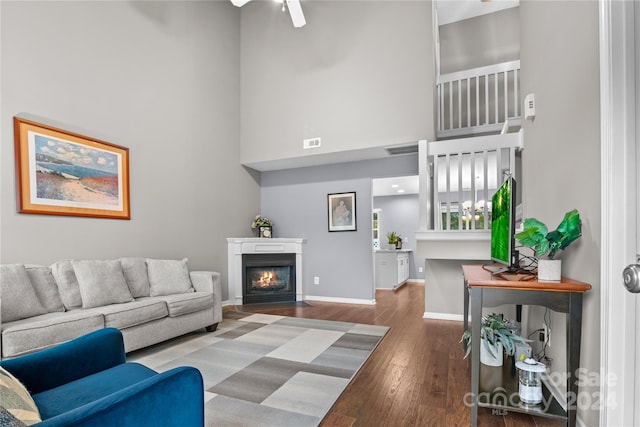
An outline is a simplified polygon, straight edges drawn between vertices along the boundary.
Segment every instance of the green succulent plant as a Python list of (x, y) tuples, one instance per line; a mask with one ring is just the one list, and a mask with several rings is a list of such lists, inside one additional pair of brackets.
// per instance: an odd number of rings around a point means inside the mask
[(534, 218), (529, 218), (525, 219), (523, 224), (524, 230), (515, 236), (518, 241), (523, 245), (533, 249), (536, 257), (540, 257), (546, 254), (549, 259), (553, 259), (557, 252), (564, 249), (581, 236), (581, 220), (578, 211), (575, 209), (566, 213), (563, 219), (556, 230), (549, 232), (545, 224)]
[[(482, 316), (480, 334), (486, 349), (493, 357), (496, 357), (496, 343), (501, 342), (505, 352), (510, 356), (515, 354), (515, 344), (530, 341), (516, 334), (516, 328), (501, 314), (493, 313), (487, 316)], [(466, 352), (464, 359), (471, 353), (471, 330), (467, 329), (462, 335), (460, 342), (466, 341)]]
[(392, 231), (392, 232), (387, 233), (387, 237), (389, 245), (390, 244), (394, 244), (398, 241), (399, 237), (399, 235), (395, 232)]

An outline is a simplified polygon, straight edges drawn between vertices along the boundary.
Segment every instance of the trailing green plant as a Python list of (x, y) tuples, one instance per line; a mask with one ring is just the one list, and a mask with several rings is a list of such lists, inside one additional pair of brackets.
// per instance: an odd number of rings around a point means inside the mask
[(545, 224), (534, 218), (529, 218), (525, 219), (523, 224), (524, 230), (515, 236), (518, 241), (524, 246), (532, 248), (537, 258), (547, 255), (548, 259), (553, 259), (557, 252), (564, 249), (581, 236), (581, 220), (578, 211), (575, 209), (566, 213), (563, 219), (556, 230), (549, 232)]
[[(487, 316), (482, 316), (480, 330), (481, 339), (486, 350), (494, 357), (496, 357), (496, 346), (498, 342), (502, 343), (505, 353), (510, 356), (515, 354), (515, 344), (530, 341), (516, 334), (516, 328), (501, 314), (493, 313)], [(466, 352), (464, 359), (471, 353), (471, 330), (467, 329), (462, 335), (460, 342), (466, 341)]]
[(393, 231), (388, 233), (387, 234), (388, 243), (390, 244), (396, 244), (399, 239), (399, 235), (395, 232)]

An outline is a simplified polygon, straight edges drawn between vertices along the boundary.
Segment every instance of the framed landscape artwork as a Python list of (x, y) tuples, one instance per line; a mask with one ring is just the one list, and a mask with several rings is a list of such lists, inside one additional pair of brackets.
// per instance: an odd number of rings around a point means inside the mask
[(347, 192), (345, 193), (336, 193), (328, 194), (328, 217), (329, 231), (356, 231), (356, 192)]
[(129, 149), (95, 139), (17, 117), (14, 117), (14, 124), (16, 167), (18, 186), (18, 208), (21, 213), (80, 216), (122, 219), (130, 219), (129, 180)]

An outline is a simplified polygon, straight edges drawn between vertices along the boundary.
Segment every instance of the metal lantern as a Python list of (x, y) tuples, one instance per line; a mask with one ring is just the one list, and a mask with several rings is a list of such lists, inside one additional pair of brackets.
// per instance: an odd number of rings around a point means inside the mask
[(545, 365), (531, 358), (528, 358), (523, 361), (517, 361), (516, 366), (519, 370), (519, 395), (521, 402), (522, 402), (528, 405), (536, 405), (542, 403), (542, 393), (540, 373), (545, 372)]

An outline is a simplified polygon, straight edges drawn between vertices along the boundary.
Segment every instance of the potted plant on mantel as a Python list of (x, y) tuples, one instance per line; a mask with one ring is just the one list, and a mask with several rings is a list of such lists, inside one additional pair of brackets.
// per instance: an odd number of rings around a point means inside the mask
[(523, 224), (524, 230), (515, 236), (522, 245), (533, 249), (538, 260), (538, 280), (542, 282), (560, 282), (561, 278), (561, 260), (553, 258), (559, 250), (563, 250), (581, 236), (581, 220), (578, 211), (575, 209), (566, 213), (562, 221), (558, 226), (556, 230), (549, 232), (545, 224), (534, 218), (529, 218), (525, 219)]
[(265, 238), (271, 238), (273, 235), (272, 231), (273, 223), (272, 221), (265, 217), (261, 217), (261, 215), (256, 215), (255, 219), (251, 224), (251, 228), (257, 231), (258, 237)]
[[(527, 342), (528, 340), (516, 334), (516, 327), (507, 319), (501, 314), (493, 313), (487, 316), (482, 316), (480, 331), (481, 338), (480, 353), (480, 362), (489, 366), (502, 366), (504, 353), (511, 357), (515, 352), (515, 344)], [(471, 353), (471, 330), (466, 330), (463, 334), (460, 341), (466, 341), (466, 352), (464, 359)]]

